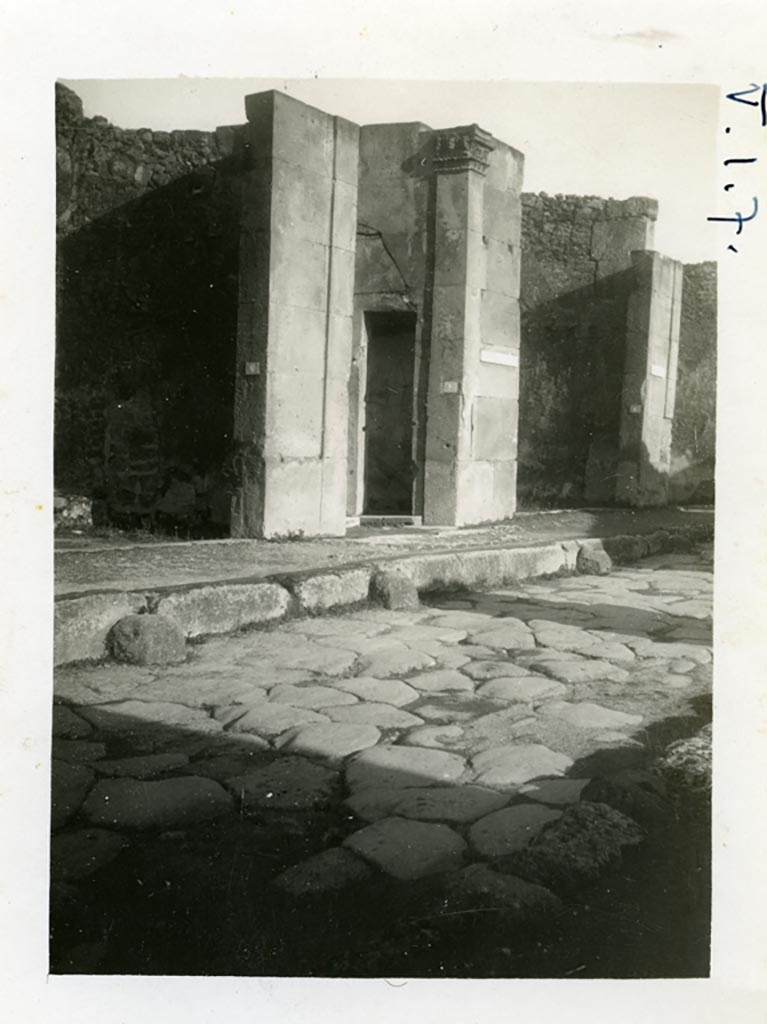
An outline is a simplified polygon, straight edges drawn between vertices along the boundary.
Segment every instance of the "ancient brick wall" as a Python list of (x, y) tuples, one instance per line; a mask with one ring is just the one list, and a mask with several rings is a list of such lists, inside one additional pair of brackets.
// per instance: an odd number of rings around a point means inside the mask
[(237, 308), (240, 187), (237, 130), (167, 132), (119, 129), (100, 118), (83, 118), (81, 101), (70, 91), (57, 85), (57, 318), (55, 472), (57, 489), (97, 497), (97, 513), (108, 505), (113, 519), (134, 524), (165, 517), (169, 526), (212, 532), (228, 523), (226, 476), (231, 442)]
[(604, 504), (614, 501), (625, 346), (627, 304), (632, 282), (630, 252), (651, 247), (657, 204), (651, 199), (633, 198), (623, 201), (585, 196), (522, 194), (521, 331), (518, 497), (521, 505)]
[(678, 376), (672, 438), (671, 494), (674, 501), (710, 503), (714, 495), (716, 409), (717, 266), (714, 261), (685, 265), (682, 298)]

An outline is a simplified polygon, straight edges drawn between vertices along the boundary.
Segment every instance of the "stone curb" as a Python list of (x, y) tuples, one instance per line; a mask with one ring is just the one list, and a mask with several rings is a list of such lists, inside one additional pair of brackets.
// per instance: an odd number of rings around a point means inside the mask
[(301, 571), (228, 583), (192, 584), (138, 592), (94, 591), (84, 595), (63, 595), (54, 602), (54, 666), (106, 658), (106, 638), (112, 626), (123, 617), (133, 613), (162, 614), (178, 623), (188, 640), (231, 633), (246, 627), (274, 624), (288, 618), (323, 614), (367, 603), (372, 575), (380, 569), (396, 570), (412, 581), (420, 592), (464, 588), (483, 589), (544, 576), (574, 573), (578, 551), (582, 548), (605, 550), (617, 565), (628, 564), (646, 556), (672, 549), (678, 536), (694, 542), (712, 539), (713, 527), (701, 524), (653, 533), (561, 541), (538, 546), (482, 548), (399, 556), (329, 569)]

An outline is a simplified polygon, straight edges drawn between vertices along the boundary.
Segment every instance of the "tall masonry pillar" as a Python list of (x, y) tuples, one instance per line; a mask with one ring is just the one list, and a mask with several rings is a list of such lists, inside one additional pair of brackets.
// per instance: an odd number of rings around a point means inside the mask
[(676, 390), (684, 265), (654, 251), (632, 252), (634, 283), (629, 300), (621, 416), (616, 498), (619, 503), (635, 506), (663, 505), (668, 502), (671, 458), (671, 440)]
[(232, 537), (272, 537), (286, 535), (344, 535), (346, 512), (348, 381), (350, 371), (357, 211), (358, 127), (272, 90), (246, 97), (247, 118), (242, 206), (234, 431), (238, 480), (232, 507), (231, 532)]
[(433, 248), (432, 320), (427, 412), (424, 494), (424, 524), (465, 525), (511, 517), (516, 509), (516, 487), (520, 328), (519, 305), (522, 155), (474, 125), (435, 132), (433, 165), (436, 179)]

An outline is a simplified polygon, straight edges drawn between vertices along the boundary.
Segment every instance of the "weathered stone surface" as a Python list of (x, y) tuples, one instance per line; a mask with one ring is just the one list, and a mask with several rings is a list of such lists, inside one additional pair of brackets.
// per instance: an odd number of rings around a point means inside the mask
[(414, 729), (399, 741), (411, 746), (442, 749), (451, 746), (459, 741), (463, 734), (463, 730), (460, 726), (452, 725), (422, 726)]
[(544, 779), (539, 781), (528, 783), (520, 787), (519, 794), (541, 803), (553, 805), (567, 805), (577, 803), (581, 798), (581, 794), (591, 781), (586, 778), (564, 778), (560, 779)]
[(509, 858), (508, 869), (514, 874), (553, 888), (569, 889), (587, 880), (594, 879), (614, 860), (620, 856), (623, 848), (640, 842), (643, 834), (636, 822), (606, 805), (582, 802), (567, 809), (558, 820), (552, 822), (533, 839), (530, 845)]
[(471, 845), (477, 854), (483, 857), (496, 858), (508, 855), (526, 846), (545, 824), (555, 820), (561, 816), (561, 811), (537, 805), (519, 804), (489, 814), (473, 824), (470, 830), (469, 837)]
[(630, 644), (637, 655), (643, 658), (651, 657), (675, 660), (682, 658), (691, 660), (697, 664), (707, 664), (713, 659), (710, 650), (703, 645), (678, 642), (657, 642), (649, 639), (641, 638)]
[(252, 808), (278, 810), (307, 810), (328, 806), (338, 786), (338, 772), (313, 763), (301, 757), (290, 756), (277, 758), (270, 764), (247, 774), (226, 779), (226, 787), (241, 800), (246, 810)]
[(563, 774), (573, 763), (571, 757), (554, 751), (540, 744), (511, 744), (485, 750), (472, 758), (472, 766), (476, 773), (476, 781), (480, 784), (495, 788), (512, 790), (533, 779), (546, 776)]
[(506, 660), (497, 660), (493, 661), (474, 661), (465, 667), (464, 674), (477, 681), (493, 680), (497, 678), (514, 678), (525, 677), (529, 675), (529, 670)]
[(619, 668), (607, 661), (582, 657), (576, 654), (560, 654), (552, 649), (530, 657), (529, 662), (536, 670), (568, 684), (576, 684), (596, 680), (603, 680), (622, 682), (628, 680), (628, 673), (625, 669)]
[(83, 660), (99, 660), (106, 656), (106, 636), (114, 623), (125, 616), (143, 610), (145, 603), (143, 595), (115, 592), (110, 592), (56, 600), (54, 614), (54, 665)]
[(106, 748), (104, 744), (82, 740), (54, 739), (52, 747), (52, 755), (54, 759), (64, 761), (70, 764), (78, 764), (85, 765), (93, 763), (106, 756)]
[(564, 685), (554, 680), (544, 677), (531, 674), (523, 678), (499, 678), (491, 680), (477, 689), (478, 696), (497, 698), (512, 702), (537, 702), (547, 698), (552, 698), (563, 696), (567, 691)]
[(341, 761), (347, 756), (375, 745), (380, 737), (380, 731), (371, 724), (345, 724), (332, 722), (327, 724), (308, 725), (301, 728), (284, 742), (278, 744), (286, 750), (333, 762)]
[(505, 795), (496, 791), (476, 786), (464, 785), (442, 787), (416, 787), (403, 791), (400, 799), (391, 813), (397, 816), (424, 821), (441, 821), (460, 824), (474, 821), (502, 807), (508, 799)]
[(535, 648), (535, 640), (533, 634), (522, 620), (507, 618), (496, 620), (497, 624), (493, 627), (471, 633), (469, 637), (472, 643), (500, 650), (526, 650)]
[(263, 703), (249, 709), (245, 709), (243, 715), (234, 719), (227, 730), (234, 734), (247, 733), (251, 732), (266, 739), (273, 739), (290, 730), (305, 725), (328, 723), (327, 717), (311, 710), (273, 703)]
[(326, 571), (295, 581), (291, 581), (291, 589), (302, 610), (310, 614), (320, 614), (334, 608), (358, 604), (367, 600), (370, 586), (371, 571), (368, 567), (333, 572)]
[(418, 786), (438, 785), (455, 782), (463, 775), (466, 767), (464, 760), (457, 755), (440, 750), (407, 746), (380, 745), (358, 755), (346, 768), (346, 782), (353, 792), (367, 788), (391, 787), (395, 789)]
[(486, 714), (490, 711), (504, 708), (505, 702), (495, 699), (480, 697), (476, 694), (458, 691), (430, 694), (427, 702), (418, 704), (415, 709), (420, 717), (428, 722), (447, 723), (468, 722), (480, 715)]
[(178, 624), (161, 615), (145, 615), (133, 614), (120, 619), (111, 629), (107, 638), (107, 646), (110, 654), (116, 661), (140, 665), (159, 665), (176, 664), (184, 661), (186, 657), (186, 646), (184, 634)]
[(269, 691), (269, 701), (312, 710), (319, 710), (323, 708), (341, 705), (352, 705), (357, 703), (356, 696), (333, 687), (308, 684), (304, 685), (278, 685)]
[(51, 881), (75, 881), (88, 876), (113, 861), (127, 844), (127, 840), (116, 832), (94, 828), (61, 833), (51, 839)]
[(462, 866), (466, 845), (463, 839), (448, 827), (440, 824), (427, 824), (396, 817), (390, 817), (369, 826), (347, 837), (344, 842), (345, 846), (393, 877), (403, 880), (414, 880), (434, 874), (455, 870)]
[(558, 718), (577, 728), (584, 729), (613, 729), (617, 730), (638, 727), (644, 718), (640, 715), (633, 715), (603, 707), (597, 704), (588, 702), (572, 703), (564, 701), (553, 701), (545, 704), (540, 710), (540, 715)]
[(295, 897), (309, 896), (342, 889), (369, 880), (373, 873), (372, 869), (361, 859), (346, 848), (340, 847), (326, 850), (285, 870), (273, 880), (273, 885)]
[(363, 702), (351, 707), (338, 707), (326, 709), (326, 713), (332, 721), (340, 723), (365, 724), (373, 725), (383, 729), (405, 729), (421, 725), (423, 720), (415, 715), (387, 704), (372, 702)]
[[(242, 734), (237, 740), (237, 745), (223, 746), (218, 750), (214, 748), (203, 751), (201, 756), (190, 762), (184, 772), (188, 775), (201, 775), (222, 783), (235, 776), (248, 774), (269, 764), (274, 756), (271, 752), (268, 743), (260, 738), (249, 734)], [(253, 746), (254, 741), (260, 746)]]
[(360, 657), (359, 664), (360, 675), (385, 678), (395, 676), (403, 676), (415, 671), (432, 667), (436, 664), (434, 658), (420, 651), (414, 650), (396, 641), (381, 641), (379, 648)]
[(250, 584), (229, 584), (205, 586), (174, 592), (162, 597), (157, 606), (157, 612), (175, 621), (180, 627), (186, 637), (192, 637), (232, 632), (247, 625), (268, 622), (282, 618), (287, 611), (291, 597), (284, 588), (272, 583), (254, 583)]
[(233, 810), (233, 800), (217, 782), (201, 777), (187, 777), (155, 781), (141, 781), (130, 779), (114, 779), (98, 781), (90, 792), (82, 808), (83, 816), (94, 825), (132, 829), (181, 827), (216, 818)]
[(472, 680), (457, 670), (443, 669), (424, 673), (420, 675), (407, 677), (408, 684), (423, 693), (436, 693), (452, 691), (473, 691), (474, 687)]
[(168, 753), (113, 759), (100, 761), (96, 767), (98, 774), (110, 777), (127, 777), (137, 779), (143, 779), (152, 778), (165, 772), (184, 767), (189, 763), (189, 757), (181, 753)]
[(52, 731), (55, 738), (74, 740), (83, 739), (91, 734), (92, 726), (80, 716), (72, 712), (70, 708), (60, 704), (54, 704), (53, 711)]
[(385, 608), (403, 610), (418, 609), (420, 605), (418, 591), (413, 581), (403, 574), (392, 570), (381, 570), (373, 573), (370, 585), (370, 595), (371, 599)]
[(447, 906), (465, 909), (492, 907), (521, 920), (535, 919), (562, 911), (562, 904), (557, 896), (544, 887), (507, 874), (502, 874), (483, 864), (472, 864), (450, 879), (446, 887)]
[(52, 760), (51, 820), (52, 828), (57, 829), (61, 827), (78, 812), (94, 780), (94, 774), (89, 768), (79, 765), (72, 765), (62, 761)]
[(461, 741), (462, 748), (474, 755), (490, 748), (496, 748), (515, 741), (522, 723), (530, 718), (532, 711), (528, 704), (517, 702), (491, 713), (475, 718), (464, 725), (464, 734)]
[(177, 730), (181, 733), (203, 735), (221, 732), (222, 726), (203, 710), (189, 708), (180, 704), (164, 702), (150, 702), (139, 700), (129, 700), (108, 704), (79, 708), (78, 713), (88, 720), (97, 730), (109, 733), (118, 733), (130, 736), (160, 731)]
[(664, 753), (655, 763), (654, 768), (665, 780), (670, 789), (704, 795), (710, 794), (711, 786), (712, 742), (711, 727), (707, 726), (697, 734), (689, 738), (680, 740), (670, 745)]
[(600, 546), (580, 546), (576, 560), (576, 568), (579, 573), (583, 574), (604, 576), (611, 572), (613, 564), (610, 555)]
[(339, 679), (333, 681), (333, 686), (339, 689), (352, 694), (363, 700), (379, 703), (384, 703), (399, 707), (408, 705), (419, 699), (420, 695), (418, 691), (400, 680), (394, 679), (383, 680), (367, 677), (357, 677), (349, 679)]

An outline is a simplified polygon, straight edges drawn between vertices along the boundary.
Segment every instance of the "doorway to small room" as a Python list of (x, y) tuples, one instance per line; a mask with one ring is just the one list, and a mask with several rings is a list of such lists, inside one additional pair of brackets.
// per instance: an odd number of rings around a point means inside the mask
[(365, 401), (365, 453), (363, 514), (368, 515), (411, 515), (413, 511), (413, 491), (415, 468), (413, 456), (414, 384), (416, 316), (412, 313), (392, 312), (367, 312), (365, 316), (367, 339), (367, 367)]

